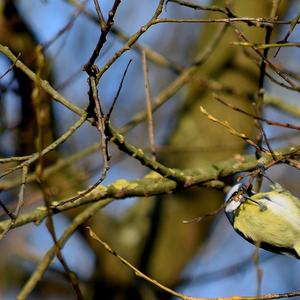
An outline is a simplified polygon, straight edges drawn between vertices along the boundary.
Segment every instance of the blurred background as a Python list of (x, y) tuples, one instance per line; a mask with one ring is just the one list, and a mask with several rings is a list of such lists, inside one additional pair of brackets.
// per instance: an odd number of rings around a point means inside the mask
[[(113, 126), (120, 129), (127, 128), (125, 138), (151, 156), (147, 121), (129, 126), (137, 114), (146, 110), (145, 93), (141, 47), (147, 48), (151, 101), (166, 100), (153, 116), (157, 160), (170, 167), (195, 170), (208, 168), (221, 161), (255, 152), (243, 141), (231, 135), (222, 127), (213, 123), (200, 113), (199, 104), (221, 120), (227, 120), (236, 129), (255, 139), (258, 130), (253, 120), (217, 102), (213, 97), (212, 92), (243, 110), (253, 111), (252, 103), (257, 96), (259, 77), (259, 58), (251, 49), (231, 45), (239, 39), (231, 26), (220, 23), (164, 23), (153, 26), (137, 40), (138, 46), (125, 53), (110, 67), (99, 82), (98, 91), (104, 110), (108, 111), (117, 92), (126, 65), (132, 60), (111, 119)], [(71, 269), (77, 274), (85, 299), (167, 299), (171, 296), (139, 279), (117, 259), (89, 237), (84, 227), (88, 225), (115, 250), (143, 272), (173, 289), (195, 297), (224, 297), (234, 295), (255, 295), (258, 286), (257, 267), (253, 259), (255, 248), (236, 234), (222, 212), (199, 223), (186, 224), (182, 222), (215, 210), (222, 204), (224, 195), (218, 190), (195, 187), (175, 194), (141, 198), (131, 198), (113, 202), (96, 214), (71, 237), (63, 249), (64, 256)], [(83, 109), (88, 105), (87, 75), (83, 70), (99, 38), (100, 30), (93, 1), (61, 0), (1, 0), (0, 5), (0, 44), (8, 46), (31, 70), (37, 70), (36, 47), (42, 44), (46, 62), (40, 75), (49, 81), (55, 89)], [(99, 132), (87, 122), (64, 143), (44, 158), (45, 169), (64, 164), (46, 178), (51, 197), (57, 201), (73, 196), (96, 182), (101, 176), (103, 160), (99, 145)], [(0, 158), (29, 155), (36, 152), (37, 121), (32, 93), (34, 85), (21, 71), (15, 68), (0, 79)], [(54, 244), (43, 221), (39, 226), (32, 223), (10, 231), (1, 239), (0, 274), (0, 299), (15, 299), (45, 253)], [(152, 17), (159, 1), (149, 0), (128, 0), (121, 2), (115, 17), (114, 27), (96, 63), (101, 68), (124, 43)], [(300, 264), (297, 260), (260, 250), (260, 267), (262, 271), (262, 293), (281, 293), (299, 289)], [(269, 119), (299, 124), (299, 90), (288, 89), (271, 80), (283, 81), (271, 70), (267, 70), (272, 78), (266, 77), (264, 86), (266, 103), (262, 113)], [(45, 146), (62, 135), (79, 117), (45, 94), (41, 96), (44, 118), (43, 129)], [(29, 299), (76, 299), (59, 262), (55, 259), (41, 280), (30, 295)], [(111, 155), (110, 170), (103, 184), (108, 185), (119, 179), (130, 180), (146, 176), (151, 171), (110, 143), (109, 147)], [(194, 4), (230, 7), (237, 16), (268, 17), (277, 1), (266, 0), (222, 1), (207, 1), (193, 0)], [(299, 51), (297, 47), (284, 47), (274, 59), (277, 48), (271, 49), (268, 55), (271, 61), (289, 74), (295, 84), (299, 83)], [(21, 172), (17, 171), (0, 179), (0, 199), (11, 211), (15, 208), (20, 187)], [(220, 13), (196, 10), (169, 2), (165, 7), (160, 17), (192, 19), (227, 17)], [(276, 166), (267, 172), (268, 176), (299, 196), (299, 171), (288, 166)], [(266, 134), (273, 148), (299, 143), (299, 133), (285, 128), (265, 126)], [(33, 180), (26, 185), (24, 206), (21, 213), (30, 212), (43, 204), (43, 195), (38, 184)], [(281, 20), (292, 20), (300, 12), (300, 1), (281, 0), (275, 14)], [(264, 43), (266, 31), (263, 27), (235, 23), (251, 43)], [(53, 216), (58, 237), (83, 207)], [(273, 27), (271, 42), (282, 40), (290, 28), (288, 24)], [(6, 56), (0, 53), (0, 77), (12, 65)], [(114, 1), (99, 1), (105, 19)], [(18, 163), (11, 161), (0, 164), (1, 174)], [(299, 41), (300, 32), (296, 25), (288, 41)], [(274, 104), (276, 99), (284, 103), (292, 110), (282, 111)], [(4, 210), (0, 210), (1, 221), (9, 219)], [(231, 185), (236, 178), (225, 178), (224, 183)], [(30, 174), (35, 173), (34, 164), (29, 170)], [(263, 189), (268, 189), (268, 182), (264, 182)], [(178, 81), (181, 88), (172, 87)]]

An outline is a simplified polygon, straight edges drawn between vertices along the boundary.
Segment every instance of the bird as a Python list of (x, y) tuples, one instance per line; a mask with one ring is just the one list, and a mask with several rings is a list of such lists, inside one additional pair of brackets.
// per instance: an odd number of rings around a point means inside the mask
[(268, 251), (279, 254), (283, 254), (300, 259), (300, 199), (293, 195), (279, 184), (275, 183), (271, 185), (271, 191), (267, 192), (260, 192), (256, 193), (252, 191), (252, 185), (247, 186), (241, 182), (233, 186), (227, 194), (225, 198), (225, 213), (228, 219), (237, 233), (249, 242)]

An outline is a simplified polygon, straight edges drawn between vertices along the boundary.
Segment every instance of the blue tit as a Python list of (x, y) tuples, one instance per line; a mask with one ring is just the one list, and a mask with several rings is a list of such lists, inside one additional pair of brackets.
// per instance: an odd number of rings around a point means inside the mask
[(256, 193), (252, 192), (250, 188), (240, 183), (233, 186), (225, 198), (225, 212), (234, 229), (244, 238), (251, 243), (268, 251), (300, 258), (300, 199), (294, 196), (288, 191), (284, 189), (277, 183), (271, 186), (272, 190), (268, 192), (264, 192)]

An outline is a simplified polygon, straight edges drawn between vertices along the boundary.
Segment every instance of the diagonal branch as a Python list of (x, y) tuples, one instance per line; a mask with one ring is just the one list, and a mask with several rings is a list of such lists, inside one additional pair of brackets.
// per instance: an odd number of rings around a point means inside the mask
[[(224, 183), (220, 181), (226, 177), (241, 172), (252, 171), (257, 169), (261, 169), (262, 165), (266, 169), (277, 164), (285, 162), (291, 158), (298, 159), (300, 152), (300, 147), (293, 146), (275, 151), (277, 160), (276, 163), (270, 155), (265, 154), (258, 160), (253, 155), (232, 159), (226, 160), (211, 166), (193, 171), (182, 171), (178, 170), (189, 184), (188, 186), (178, 186), (174, 180), (162, 177), (155, 173), (147, 176), (145, 178), (131, 181), (121, 179), (116, 181), (112, 184), (107, 186), (99, 186), (91, 192), (78, 200), (64, 204), (64, 201), (52, 201), (51, 206), (55, 214), (88, 204), (100, 201), (103, 207), (109, 204), (115, 199), (125, 199), (129, 197), (148, 197), (156, 195), (173, 193), (181, 189), (186, 189), (193, 186), (202, 186), (221, 189), (224, 189)], [(47, 209), (43, 206), (37, 208), (32, 212), (21, 214), (14, 223), (11, 228), (19, 227), (32, 222), (38, 224), (44, 220), (47, 216)], [(0, 222), (0, 234), (5, 228), (10, 220)]]

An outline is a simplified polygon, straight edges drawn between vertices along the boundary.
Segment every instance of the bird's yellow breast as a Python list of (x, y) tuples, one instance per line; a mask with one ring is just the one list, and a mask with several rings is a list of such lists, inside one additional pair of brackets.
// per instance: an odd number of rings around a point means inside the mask
[[(258, 200), (257, 198), (258, 204), (247, 200), (241, 205), (236, 213), (234, 223), (234, 227), (248, 238), (259, 243), (263, 242), (280, 247), (293, 247), (300, 239), (300, 211), (298, 207), (295, 213), (295, 207), (289, 208), (288, 205), (282, 206), (267, 200)], [(294, 211), (289, 211), (290, 208)]]

